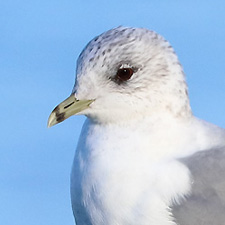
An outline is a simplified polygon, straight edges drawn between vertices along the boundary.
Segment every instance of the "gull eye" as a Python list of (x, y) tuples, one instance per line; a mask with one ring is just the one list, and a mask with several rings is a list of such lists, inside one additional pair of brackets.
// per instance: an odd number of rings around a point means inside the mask
[(115, 79), (119, 81), (120, 82), (126, 81), (130, 79), (134, 72), (132, 68), (120, 68), (117, 72)]

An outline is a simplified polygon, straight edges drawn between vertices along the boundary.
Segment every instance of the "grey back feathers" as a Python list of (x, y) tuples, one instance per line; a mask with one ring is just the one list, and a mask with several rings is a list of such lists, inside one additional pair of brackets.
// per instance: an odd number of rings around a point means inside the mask
[(175, 205), (172, 207), (172, 211), (177, 223), (180, 225), (221, 225), (225, 224), (225, 148), (218, 148), (205, 151), (200, 151), (189, 157), (179, 160), (186, 165), (191, 172), (193, 180), (192, 189), (191, 194), (179, 205)]

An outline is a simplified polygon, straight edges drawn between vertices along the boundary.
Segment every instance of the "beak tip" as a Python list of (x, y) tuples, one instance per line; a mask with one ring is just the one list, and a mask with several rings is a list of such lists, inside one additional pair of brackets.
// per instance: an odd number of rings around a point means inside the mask
[(47, 126), (48, 129), (49, 127), (50, 129), (51, 125), (48, 121)]
[(49, 117), (47, 124), (47, 128), (49, 128), (56, 124), (55, 119), (55, 114), (53, 111)]

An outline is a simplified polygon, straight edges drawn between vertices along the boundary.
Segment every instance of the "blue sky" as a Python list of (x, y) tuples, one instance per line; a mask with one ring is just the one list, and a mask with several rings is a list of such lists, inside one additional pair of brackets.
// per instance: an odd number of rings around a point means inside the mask
[(217, 0), (211, 1), (195, 0), (183, 1), (141, 0), (137, 1), (129, 0), (120, 1), (86, 0), (51, 0), (29, 1), (9, 0), (0, 2), (0, 88), (1, 102), (0, 177), (0, 224), (9, 225), (44, 225), (48, 224), (61, 225), (74, 225), (70, 203), (69, 184), (70, 171), (77, 140), (84, 120), (82, 116), (73, 117), (50, 129), (47, 129), (47, 119), (52, 109), (69, 95), (74, 84), (76, 60), (80, 52), (89, 40), (108, 29), (121, 25), (150, 28), (161, 34), (171, 43), (178, 55), (187, 77), (192, 108), (195, 115), (225, 128), (225, 73), (224, 69), (225, 55), (225, 12), (225, 2)]

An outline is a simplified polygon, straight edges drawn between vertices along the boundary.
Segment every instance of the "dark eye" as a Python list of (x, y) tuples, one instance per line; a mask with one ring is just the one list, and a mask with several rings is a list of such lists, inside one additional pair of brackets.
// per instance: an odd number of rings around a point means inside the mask
[(122, 68), (118, 70), (116, 76), (116, 80), (120, 81), (121, 82), (126, 81), (130, 79), (134, 72), (132, 68)]

